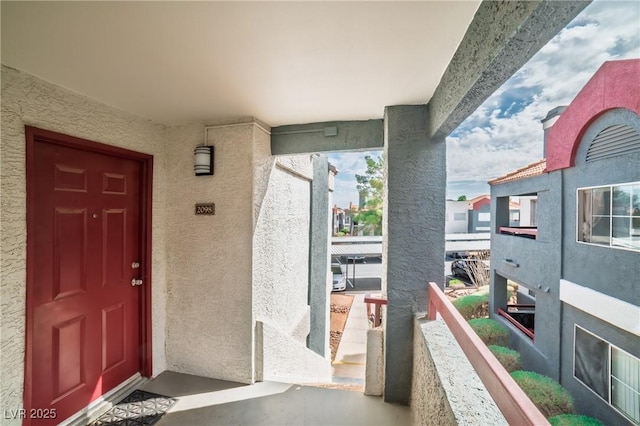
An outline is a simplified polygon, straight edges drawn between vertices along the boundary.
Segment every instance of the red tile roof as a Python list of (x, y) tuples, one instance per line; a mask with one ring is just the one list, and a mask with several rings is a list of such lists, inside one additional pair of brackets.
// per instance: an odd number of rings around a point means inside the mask
[(519, 179), (541, 175), (546, 172), (546, 158), (539, 161), (528, 165), (513, 172), (511, 172), (505, 175), (489, 181), (488, 183), (491, 185), (504, 183), (514, 181)]

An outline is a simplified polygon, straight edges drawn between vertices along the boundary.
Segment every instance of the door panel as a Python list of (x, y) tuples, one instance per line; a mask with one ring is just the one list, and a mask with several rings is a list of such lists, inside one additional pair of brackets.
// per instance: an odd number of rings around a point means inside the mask
[(28, 295), (29, 326), (27, 337), (31, 356), (26, 367), (30, 373), (31, 383), (26, 383), (26, 389), (31, 391), (29, 408), (39, 409), (56, 408), (58, 417), (50, 421), (38, 420), (34, 424), (56, 424), (86, 406), (93, 400), (141, 370), (141, 286), (131, 286), (131, 280), (139, 277), (140, 269), (132, 269), (132, 263), (141, 261), (141, 165), (139, 161), (36, 140), (33, 149), (32, 217), (29, 232), (33, 233), (29, 242), (33, 244)]

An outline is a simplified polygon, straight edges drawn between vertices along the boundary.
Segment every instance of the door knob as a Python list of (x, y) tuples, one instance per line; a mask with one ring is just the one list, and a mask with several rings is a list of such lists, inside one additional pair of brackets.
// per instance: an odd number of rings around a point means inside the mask
[(143, 284), (143, 280), (141, 279), (134, 279), (136, 278), (132, 279), (131, 284), (133, 286), (139, 286)]

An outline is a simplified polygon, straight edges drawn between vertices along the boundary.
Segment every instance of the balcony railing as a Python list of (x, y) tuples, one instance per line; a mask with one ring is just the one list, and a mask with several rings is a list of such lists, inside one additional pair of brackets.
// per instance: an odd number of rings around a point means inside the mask
[(533, 239), (537, 239), (538, 232), (537, 227), (499, 227), (499, 234), (512, 235), (525, 238)]
[[(369, 294), (366, 294), (364, 301), (367, 305), (367, 318), (371, 321), (374, 328), (381, 325), (381, 305), (387, 305), (387, 299), (383, 298), (373, 297)], [(372, 310), (372, 306), (373, 304), (373, 312)]]
[(531, 401), (455, 308), (436, 284), (431, 281), (428, 285), (428, 318), (433, 320), (440, 315), (449, 328), (493, 399), (509, 424), (518, 425), (545, 425), (549, 424), (544, 416)]
[[(528, 327), (523, 324), (523, 318), (518, 318), (518, 316), (535, 316), (535, 305), (524, 304), (509, 304), (506, 311), (498, 307), (497, 313), (508, 321), (524, 334), (533, 340), (534, 340), (534, 332), (533, 328)], [(529, 318), (531, 324), (534, 324), (534, 318)]]

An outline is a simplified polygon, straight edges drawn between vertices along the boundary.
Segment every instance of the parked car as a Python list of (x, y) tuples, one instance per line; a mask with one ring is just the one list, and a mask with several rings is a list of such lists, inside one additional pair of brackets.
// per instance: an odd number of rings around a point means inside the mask
[(363, 255), (349, 255), (347, 256), (343, 256), (341, 257), (341, 261), (345, 263), (350, 262), (348, 263), (357, 262), (362, 262), (366, 263), (365, 260), (365, 256)]
[(467, 281), (472, 282), (473, 270), (477, 270), (482, 274), (488, 277), (489, 271), (489, 266), (487, 262), (482, 260), (474, 259), (460, 259), (452, 262), (451, 265), (451, 276), (458, 277), (464, 279)]
[(346, 290), (346, 277), (343, 273), (340, 265), (332, 265), (331, 269), (332, 271), (333, 278), (332, 291), (342, 291)]

